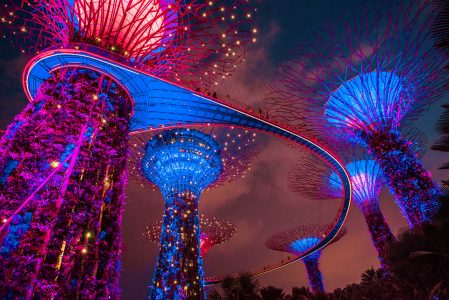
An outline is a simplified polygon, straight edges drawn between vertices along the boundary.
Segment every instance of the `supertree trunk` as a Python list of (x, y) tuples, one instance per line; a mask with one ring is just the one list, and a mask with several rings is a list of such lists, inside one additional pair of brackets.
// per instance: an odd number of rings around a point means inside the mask
[(173, 192), (165, 196), (165, 210), (163, 220), (160, 242), (160, 251), (156, 269), (153, 279), (153, 284), (151, 294), (151, 299), (159, 300), (170, 299), (205, 299), (205, 293), (203, 283), (203, 278), (202, 259), (200, 255), (200, 227), (198, 209), (198, 198), (196, 194), (187, 192), (179, 193)]
[(118, 298), (121, 244), (121, 218), (124, 202), (124, 187), (126, 182), (125, 165), (128, 147), (129, 120), (132, 106), (125, 92), (109, 79), (95, 72), (81, 69), (64, 69), (57, 71), (40, 88), (37, 96), (8, 128), (0, 143), (0, 217), (5, 223), (13, 215), (12, 221), (0, 235), (0, 298), (12, 299), (21, 298), (34, 299), (53, 298), (75, 299), (82, 298)]
[(379, 130), (366, 134), (361, 135), (361, 137), (368, 147), (371, 154), (380, 166), (395, 199), (410, 227), (412, 227), (430, 221), (432, 217), (437, 211), (439, 206), (438, 200), (439, 191), (432, 180), (430, 172), (425, 169), (418, 159), (416, 153), (412, 150), (411, 143), (402, 139), (399, 133), (392, 130), (388, 131), (383, 131)]
[(389, 226), (386, 221), (380, 209), (378, 200), (374, 200), (372, 201), (367, 201), (367, 204), (362, 205), (360, 208), (363, 214), (365, 219), (375, 248), (382, 266), (385, 267), (385, 260), (387, 255), (388, 245), (391, 241), (395, 240), (395, 238), (391, 231)]
[(309, 283), (313, 293), (316, 294), (324, 294), (325, 291), (321, 272), (319, 266), (319, 253), (314, 253), (304, 258), (303, 261), (306, 267)]

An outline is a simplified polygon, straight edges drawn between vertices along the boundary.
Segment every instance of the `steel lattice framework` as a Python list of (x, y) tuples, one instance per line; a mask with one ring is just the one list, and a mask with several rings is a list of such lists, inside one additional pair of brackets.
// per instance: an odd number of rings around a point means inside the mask
[[(237, 230), (236, 226), (229, 221), (221, 219), (215, 218), (211, 218), (201, 215), (200, 218), (200, 253), (203, 258), (210, 249), (215, 246), (223, 243), (227, 241), (237, 234)], [(158, 244), (160, 241), (160, 235), (162, 227), (162, 221), (156, 221), (147, 226), (144, 236), (149, 240), (153, 242)]]
[[(266, 247), (272, 250), (290, 253), (297, 256), (301, 256), (309, 249), (321, 241), (325, 234), (328, 226), (315, 224), (313, 225), (302, 225), (283, 232), (272, 235), (265, 243)], [(319, 259), (322, 251), (317, 251), (312, 254), (302, 258), (307, 270), (309, 281), (312, 291), (316, 294), (320, 294), (324, 293), (324, 286), (321, 272), (319, 268)], [(348, 232), (343, 228), (331, 243), (337, 242), (339, 240)]]

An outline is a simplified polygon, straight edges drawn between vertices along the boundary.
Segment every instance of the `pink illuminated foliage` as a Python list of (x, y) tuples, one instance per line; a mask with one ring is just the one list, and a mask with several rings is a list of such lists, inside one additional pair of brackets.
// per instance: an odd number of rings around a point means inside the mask
[[(14, 121), (7, 129), (0, 141), (0, 173), (4, 179), (0, 185), (0, 217), (6, 221), (40, 183), (47, 180), (45, 184), (13, 219), (11, 223), (0, 234), (1, 255), (0, 264), (0, 297), (37, 298), (118, 297), (119, 285), (121, 242), (121, 218), (125, 196), (124, 191), (126, 179), (124, 169), (126, 161), (128, 125), (131, 106), (124, 91), (108, 78), (90, 71), (68, 68), (54, 73), (40, 88), (36, 98)], [(15, 160), (14, 168), (4, 168)], [(25, 225), (16, 230), (19, 225), (17, 219)], [(58, 168), (57, 172), (51, 177), (52, 171)]]
[(5, 30), (4, 36), (9, 36), (20, 44), (22, 52), (38, 53), (48, 48), (68, 48), (92, 51), (136, 67), (157, 76), (196, 87), (203, 84), (209, 85), (229, 76), (244, 59), (247, 46), (255, 41), (256, 30), (253, 23), (254, 5), (248, 0), (235, 0), (231, 1), (221, 0), (210, 1), (196, 0), (192, 1), (176, 0), (98, 0), (94, 1), (82, 0), (27, 0), (20, 3), (14, 0), (3, 0), (3, 4), (0, 24)]

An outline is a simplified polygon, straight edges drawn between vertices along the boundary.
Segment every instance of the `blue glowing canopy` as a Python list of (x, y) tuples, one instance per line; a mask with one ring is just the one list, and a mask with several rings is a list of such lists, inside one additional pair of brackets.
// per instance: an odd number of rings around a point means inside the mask
[[(345, 165), (349, 173), (352, 182), (353, 194), (353, 199), (357, 205), (361, 205), (366, 202), (375, 200), (379, 198), (381, 189), (384, 184), (382, 177), (381, 170), (378, 164), (373, 160), (356, 160)], [(332, 173), (329, 178), (329, 187), (336, 197), (341, 197), (342, 187), (341, 181), (336, 173)]]
[[(291, 253), (298, 255), (300, 255), (308, 250), (312, 248), (316, 245), (321, 241), (321, 239), (316, 237), (306, 237), (297, 240), (291, 243), (289, 247), (291, 251)], [(319, 251), (318, 251), (311, 255), (314, 256), (318, 255), (319, 257)]]
[(194, 192), (198, 194), (211, 184), (215, 182), (219, 176), (223, 168), (221, 158), (219, 145), (214, 141), (212, 137), (196, 130), (179, 128), (165, 131), (160, 134), (153, 137), (147, 144), (145, 154), (142, 161), (142, 169), (147, 179), (155, 183), (161, 190), (165, 194), (175, 189), (178, 192)]
[(378, 126), (381, 124), (391, 124), (395, 127), (406, 111), (413, 96), (413, 90), (410, 85), (402, 78), (391, 72), (381, 71), (376, 72), (361, 73), (357, 76), (347, 81), (343, 82), (337, 90), (331, 92), (330, 96), (325, 108), (325, 116), (328, 122), (333, 126), (355, 129), (363, 129), (370, 126)]

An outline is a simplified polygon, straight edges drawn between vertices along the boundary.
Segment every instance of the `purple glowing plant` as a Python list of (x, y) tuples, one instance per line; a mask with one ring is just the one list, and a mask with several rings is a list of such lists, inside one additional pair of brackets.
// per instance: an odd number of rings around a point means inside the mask
[(3, 172), (0, 193), (2, 197), (0, 217), (3, 221), (2, 241), (0, 249), (0, 296), (8, 298), (58, 297), (62, 295), (71, 298), (93, 296), (101, 298), (116, 297), (119, 293), (118, 283), (120, 270), (121, 222), (126, 177), (123, 171), (126, 163), (128, 126), (131, 104), (123, 90), (106, 77), (74, 69), (65, 69), (54, 73), (52, 78), (41, 86), (39, 94), (15, 120), (0, 141), (0, 168)]

